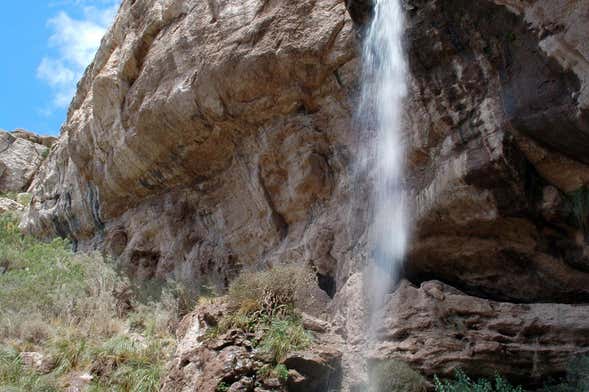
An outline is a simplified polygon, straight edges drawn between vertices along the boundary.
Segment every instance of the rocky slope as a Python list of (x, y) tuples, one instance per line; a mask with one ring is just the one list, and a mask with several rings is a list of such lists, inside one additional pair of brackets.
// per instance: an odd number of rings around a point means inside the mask
[[(365, 231), (371, 214), (365, 201), (371, 185), (371, 172), (358, 170), (353, 158), (372, 132), (353, 125), (358, 83), (358, 44), (362, 25), (369, 17), (370, 5), (361, 0), (340, 1), (230, 0), (221, 3), (192, 0), (124, 0), (115, 22), (79, 85), (60, 138), (32, 183), (33, 201), (22, 226), (39, 237), (68, 236), (82, 249), (102, 248), (123, 260), (131, 273), (144, 278), (169, 276), (225, 286), (241, 269), (283, 262), (308, 263), (316, 269), (320, 286), (335, 298), (325, 312), (346, 344), (343, 365), (350, 380), (363, 371), (357, 364), (363, 350), (362, 270), (369, 250)], [(489, 372), (500, 361), (506, 374), (534, 381), (543, 375), (561, 373), (569, 356), (587, 351), (588, 343), (581, 333), (589, 329), (589, 260), (587, 250), (589, 99), (589, 26), (583, 21), (589, 11), (589, 1), (544, 0), (524, 1), (411, 0), (406, 2), (411, 91), (406, 118), (410, 168), (408, 183), (413, 191), (415, 230), (405, 275), (416, 287), (404, 283), (389, 303), (391, 317), (374, 356), (400, 357), (427, 374), (446, 372), (463, 365), (476, 374)], [(465, 330), (445, 339), (439, 339), (457, 321)], [(427, 296), (433, 286), (438, 294)]]

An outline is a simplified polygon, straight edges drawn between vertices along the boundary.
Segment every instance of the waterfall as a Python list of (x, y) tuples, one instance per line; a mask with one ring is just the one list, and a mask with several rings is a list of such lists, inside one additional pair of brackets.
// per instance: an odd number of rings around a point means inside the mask
[(374, 188), (372, 194), (374, 213), (370, 229), (371, 254), (366, 277), (371, 323), (370, 330), (374, 332), (378, 311), (384, 304), (384, 298), (398, 278), (405, 254), (408, 240), (408, 224), (409, 216), (405, 190), (405, 151), (402, 137), (404, 100), (407, 93), (407, 77), (408, 69), (403, 48), (404, 18), (401, 0), (375, 0), (375, 6), (372, 20), (365, 33), (363, 45), (362, 89), (358, 117), (359, 125), (370, 133), (369, 141), (362, 160), (366, 164), (370, 165), (370, 170), (374, 178)]

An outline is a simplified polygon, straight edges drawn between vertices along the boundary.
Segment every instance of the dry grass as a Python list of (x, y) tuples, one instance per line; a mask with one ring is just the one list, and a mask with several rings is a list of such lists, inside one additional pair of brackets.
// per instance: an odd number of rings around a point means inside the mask
[(231, 283), (228, 295), (230, 306), (235, 310), (245, 313), (261, 312), (269, 316), (287, 311), (303, 301), (310, 291), (308, 287), (317, 286), (316, 278), (310, 269), (303, 266), (291, 264), (287, 265), (279, 265), (265, 271), (255, 272), (243, 272)]
[(312, 336), (304, 328), (299, 314), (296, 307), (298, 302), (309, 292), (309, 287), (316, 284), (315, 276), (308, 268), (297, 265), (280, 265), (266, 271), (243, 273), (232, 282), (227, 296), (231, 314), (222, 319), (218, 327), (209, 333), (213, 337), (230, 329), (237, 329), (257, 334), (260, 338), (254, 343), (258, 349), (267, 354), (268, 360), (275, 364), (282, 362), (289, 352), (307, 348), (312, 342)]
[[(0, 258), (7, 266), (0, 275), (0, 390), (45, 391), (62, 390), (69, 376), (74, 373), (90, 372), (94, 377), (90, 391), (155, 391), (159, 389), (159, 380), (167, 357), (173, 349), (174, 341), (172, 333), (179, 316), (179, 301), (168, 286), (148, 302), (138, 302), (139, 294), (131, 291), (129, 282), (118, 274), (114, 265), (97, 254), (89, 255), (73, 254), (68, 243), (62, 239), (43, 243), (18, 232), (16, 216), (3, 213), (0, 217)], [(38, 351), (54, 361), (56, 367), (48, 374), (43, 375), (25, 367), (18, 354), (24, 351)], [(126, 293), (127, 305), (122, 307), (120, 293)]]

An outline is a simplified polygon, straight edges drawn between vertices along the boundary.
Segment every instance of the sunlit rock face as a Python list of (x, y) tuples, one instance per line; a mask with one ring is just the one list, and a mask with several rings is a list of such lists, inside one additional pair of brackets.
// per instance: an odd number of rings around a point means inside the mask
[(27, 189), (42, 162), (48, 154), (49, 149), (55, 138), (47, 137), (41, 137), (27, 131), (19, 130), (8, 132), (0, 130), (0, 193), (7, 193), (22, 192)]
[(124, 1), (116, 20), (80, 84), (59, 142), (31, 188), (35, 196), (24, 226), (31, 232), (44, 238), (57, 234), (72, 237), (81, 249), (100, 247), (125, 260), (132, 273), (144, 278), (174, 276), (186, 279), (202, 278), (223, 285), (245, 265), (281, 261), (313, 262), (325, 277), (336, 277), (336, 259), (344, 259), (351, 240), (343, 234), (347, 203), (344, 195), (355, 136), (350, 132), (357, 43), (353, 23), (343, 3), (338, 0), (322, 1), (145, 1)]
[[(362, 347), (364, 326), (361, 271), (370, 252), (365, 236), (371, 208), (367, 203), (372, 172), (360, 176), (353, 169), (358, 146), (373, 134), (370, 130), (352, 127), (358, 94), (359, 50), (363, 24), (370, 16), (370, 1), (285, 1), (125, 0), (95, 59), (79, 85), (60, 138), (29, 187), (34, 197), (22, 225), (39, 237), (69, 236), (80, 249), (101, 249), (121, 259), (131, 274), (142, 278), (171, 277), (224, 286), (243, 268), (285, 262), (309, 263), (317, 269), (321, 284), (334, 298), (328, 311), (348, 346), (343, 349), (344, 386), (352, 384)], [(499, 305), (485, 316), (486, 327), (513, 311), (526, 322), (536, 316), (544, 329), (534, 332), (540, 341), (547, 336), (555, 342), (545, 362), (559, 369), (571, 352), (564, 350), (565, 344), (585, 345), (580, 332), (589, 329), (589, 319), (575, 316), (576, 324), (560, 323), (558, 339), (551, 335), (550, 312), (520, 305), (539, 302), (578, 305), (589, 302), (589, 274), (584, 187), (589, 181), (587, 138), (589, 32), (583, 18), (589, 11), (589, 1), (544, 0), (524, 1), (411, 0), (404, 2), (407, 22), (406, 41), (410, 70), (405, 122), (413, 217), (411, 247), (403, 273), (416, 286), (404, 285), (404, 310), (423, 305), (420, 320), (435, 330), (436, 314), (429, 314), (423, 291), (431, 279), (461, 289), (456, 295), (482, 307)], [(429, 374), (470, 363), (473, 373), (492, 366), (510, 341), (499, 341), (481, 351), (464, 351), (465, 342), (457, 337), (448, 344), (408, 331), (413, 346), (404, 352), (393, 344), (381, 346), (378, 356), (399, 356)], [(518, 367), (515, 377), (532, 370), (533, 361), (503, 360)], [(437, 349), (449, 351), (447, 364), (434, 364)], [(511, 337), (528, 359), (529, 340)], [(448, 312), (461, 313), (461, 306), (448, 306)], [(415, 350), (421, 355), (419, 364), (413, 359)], [(471, 331), (464, 335), (476, 340), (478, 335)], [(382, 339), (395, 342), (385, 331)]]

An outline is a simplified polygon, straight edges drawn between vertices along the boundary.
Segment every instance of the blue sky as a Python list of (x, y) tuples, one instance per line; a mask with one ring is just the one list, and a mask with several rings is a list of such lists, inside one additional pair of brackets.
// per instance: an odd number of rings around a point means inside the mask
[(75, 85), (82, 75), (85, 68), (91, 61), (105, 31), (112, 21), (121, 0), (19, 0), (2, 3), (3, 20), (0, 24), (0, 53), (4, 54), (0, 60), (0, 129), (11, 130), (18, 128), (24, 128), (41, 134), (58, 135), (61, 124), (65, 121), (67, 108), (75, 91)]

